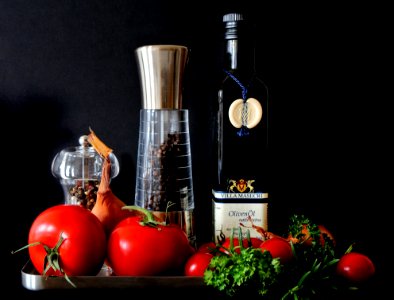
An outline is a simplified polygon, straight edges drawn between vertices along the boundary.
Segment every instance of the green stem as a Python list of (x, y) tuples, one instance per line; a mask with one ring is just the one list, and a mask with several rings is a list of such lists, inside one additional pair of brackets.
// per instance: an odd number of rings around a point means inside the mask
[(60, 258), (59, 249), (64, 240), (64, 239), (61, 231), (59, 239), (56, 244), (53, 248), (51, 248), (44, 244), (40, 242), (35, 242), (27, 245), (15, 251), (12, 251), (12, 255), (13, 254), (22, 250), (33, 246), (42, 245), (47, 253), (44, 260), (43, 274), (41, 274), (46, 276), (46, 275), (48, 271), (52, 268), (54, 271), (58, 271), (62, 274), (63, 274), (67, 282), (68, 282), (75, 288), (76, 286), (70, 279), (61, 267), (59, 261)]
[(127, 210), (133, 211), (138, 211), (144, 214), (144, 217), (143, 220), (139, 223), (143, 226), (147, 226), (156, 227), (159, 225), (163, 225), (163, 223), (161, 222), (156, 221), (152, 212), (142, 207), (141, 207), (133, 205), (129, 206), (123, 206), (122, 209)]
[(34, 246), (40, 245), (42, 243), (38, 242), (34, 242), (36, 243), (33, 243), (26, 245), (19, 249), (14, 251), (11, 251), (11, 254), (14, 254), (20, 251), (28, 248)]

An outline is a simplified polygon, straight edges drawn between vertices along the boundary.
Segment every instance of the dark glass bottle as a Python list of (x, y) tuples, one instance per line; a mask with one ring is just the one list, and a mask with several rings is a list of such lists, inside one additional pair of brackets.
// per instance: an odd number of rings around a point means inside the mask
[[(268, 222), (267, 218), (268, 208), (268, 89), (257, 73), (255, 65), (256, 54), (255, 39), (252, 28), (244, 19), (243, 14), (231, 13), (223, 16), (225, 45), (223, 79), (218, 91), (217, 114), (215, 130), (215, 173), (213, 189), (213, 223), (215, 240), (218, 241), (218, 237), (229, 236), (232, 229), (243, 228), (244, 233), (252, 224), (263, 227), (267, 231)], [(251, 236), (256, 232), (250, 229)]]

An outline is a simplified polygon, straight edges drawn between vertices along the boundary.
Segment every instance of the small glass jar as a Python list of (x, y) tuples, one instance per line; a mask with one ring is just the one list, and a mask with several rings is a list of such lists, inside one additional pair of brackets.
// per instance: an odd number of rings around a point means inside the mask
[[(91, 210), (95, 204), (101, 179), (103, 159), (88, 142), (87, 135), (83, 135), (79, 139), (80, 146), (72, 147), (68, 147), (60, 151), (53, 159), (51, 169), (52, 173), (60, 182), (63, 188), (64, 194), (64, 203), (67, 204), (80, 205)], [(119, 172), (119, 162), (115, 155), (112, 152), (109, 157), (111, 161), (111, 179), (117, 176)]]

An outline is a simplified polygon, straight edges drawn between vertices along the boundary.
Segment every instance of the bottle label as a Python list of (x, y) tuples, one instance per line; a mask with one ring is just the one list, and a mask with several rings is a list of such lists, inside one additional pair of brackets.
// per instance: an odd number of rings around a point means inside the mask
[(247, 237), (247, 230), (249, 230), (250, 237), (254, 237), (261, 238), (261, 234), (254, 229), (252, 225), (260, 227), (267, 231), (268, 226), (268, 193), (248, 193), (233, 192), (235, 193), (218, 192), (213, 190), (213, 195), (214, 197), (212, 202), (213, 208), (213, 216), (214, 238), (215, 242), (219, 242), (223, 239), (230, 236), (233, 230), (235, 236), (238, 237), (238, 231), (242, 230), (243, 237)]
[(218, 202), (224, 202), (231, 203), (238, 202), (240, 199), (249, 200), (248, 202), (255, 203), (267, 202), (268, 198), (268, 193), (247, 193), (239, 192), (241, 193), (233, 192), (221, 192), (213, 191), (213, 195), (217, 203)]

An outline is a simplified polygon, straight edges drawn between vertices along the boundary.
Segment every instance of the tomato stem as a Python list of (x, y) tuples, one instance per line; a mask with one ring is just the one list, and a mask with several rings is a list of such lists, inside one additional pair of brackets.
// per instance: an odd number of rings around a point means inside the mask
[(23, 247), (15, 251), (10, 252), (13, 254), (27, 248), (35, 246), (42, 245), (47, 253), (44, 260), (43, 276), (47, 274), (48, 270), (52, 268), (54, 271), (58, 271), (62, 274), (63, 274), (67, 282), (68, 282), (75, 288), (77, 287), (76, 286), (70, 279), (61, 267), (59, 261), (60, 255), (58, 250), (64, 240), (63, 235), (62, 237), (63, 232), (61, 232), (60, 235), (59, 239), (56, 244), (53, 248), (51, 248), (44, 244), (40, 242), (36, 242), (26, 245)]
[(156, 221), (152, 212), (142, 207), (141, 207), (133, 205), (129, 206), (123, 206), (122, 208), (123, 210), (127, 210), (134, 211), (132, 210), (138, 211), (144, 214), (144, 218), (143, 219), (140, 223), (142, 226), (146, 226), (157, 227), (157, 225), (163, 225), (163, 223), (161, 222)]
[(11, 254), (14, 254), (20, 251), (28, 248), (34, 246), (40, 245), (42, 243), (38, 242), (34, 242), (34, 243), (29, 244), (22, 247), (14, 251), (11, 251)]

